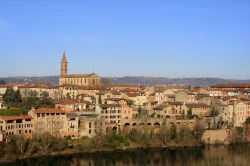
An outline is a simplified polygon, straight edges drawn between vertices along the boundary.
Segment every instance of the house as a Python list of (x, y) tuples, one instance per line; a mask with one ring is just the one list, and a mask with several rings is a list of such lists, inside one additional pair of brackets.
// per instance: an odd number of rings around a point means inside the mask
[(94, 109), (94, 105), (88, 101), (81, 100), (75, 99), (64, 99), (66, 100), (61, 100), (55, 103), (55, 108), (57, 108), (65, 110), (67, 112), (81, 111), (85, 110)]
[(223, 96), (223, 91), (220, 89), (213, 89), (209, 90), (209, 95), (214, 97), (217, 96)]
[(128, 93), (127, 95), (129, 100), (133, 101), (133, 103), (134, 105), (140, 107), (138, 106), (143, 106), (147, 101), (147, 97), (146, 96), (139, 93)]
[(105, 101), (106, 104), (115, 104), (122, 105), (126, 106), (127, 104), (127, 100), (122, 98), (106, 98)]
[(34, 131), (34, 119), (29, 115), (25, 115), (23, 116), (1, 116), (0, 119), (0, 133), (2, 133), (4, 137), (12, 135), (22, 135), (27, 138), (31, 138)]
[(181, 102), (165, 102), (153, 108), (153, 112), (149, 113), (152, 114), (154, 113), (156, 116), (157, 117), (170, 117), (174, 118), (181, 117), (183, 113), (184, 110), (182, 109), (184, 108), (183, 105), (185, 103)]
[(65, 132), (67, 132), (67, 122), (66, 111), (61, 109), (55, 108), (41, 108), (37, 109), (33, 109), (28, 112), (29, 115), (33, 117), (35, 126), (35, 132), (39, 134), (46, 132), (48, 132), (56, 136), (64, 136)]
[(237, 127), (244, 126), (244, 124), (247, 118), (250, 117), (250, 101), (235, 101), (234, 104), (234, 126)]
[(191, 110), (192, 114), (193, 115), (197, 115), (201, 117), (204, 116), (210, 116), (211, 112), (211, 106), (201, 103), (186, 103), (184, 104), (185, 110), (185, 114), (187, 115), (189, 110)]
[(125, 95), (121, 93), (122, 92), (115, 90), (111, 90), (113, 91), (109, 91), (104, 94), (104, 99), (111, 98), (125, 98)]
[(60, 96), (59, 89), (59, 87), (57, 86), (51, 86), (43, 84), (26, 84), (22, 85), (19, 85), (18, 88), (20, 91), (21, 95), (24, 99), (24, 97), (29, 97), (32, 92), (37, 95), (36, 96), (36, 97), (41, 98), (44, 93), (47, 93), (49, 98), (56, 100), (58, 100)]
[(124, 106), (117, 104), (103, 104), (99, 105), (100, 112), (101, 114), (101, 118), (105, 119), (105, 122), (108, 124), (116, 124), (121, 125), (123, 119), (132, 119), (133, 113), (133, 112), (132, 108), (125, 106)]
[(179, 91), (175, 93), (175, 101), (178, 102), (187, 102), (189, 98), (188, 97), (188, 93), (184, 91)]
[(103, 119), (100, 119), (100, 115), (92, 112), (70, 112), (72, 113), (67, 113), (68, 131), (64, 133), (66, 134), (64, 135), (75, 137), (73, 138), (86, 137), (94, 137), (101, 133), (105, 134), (105, 124)]

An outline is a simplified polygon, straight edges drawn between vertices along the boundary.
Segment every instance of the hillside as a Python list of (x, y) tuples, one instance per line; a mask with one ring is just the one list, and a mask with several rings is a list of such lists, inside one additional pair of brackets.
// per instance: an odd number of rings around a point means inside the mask
[[(116, 84), (133, 84), (154, 85), (170, 85), (199, 86), (208, 86), (213, 85), (218, 83), (233, 82), (250, 82), (250, 80), (238, 80), (214, 78), (174, 78), (154, 77), (141, 77), (143, 76), (135, 77), (128, 76), (124, 77), (103, 77), (103, 79), (111, 80), (110, 81), (111, 83)], [(8, 83), (46, 83), (54, 85), (58, 85), (58, 76), (44, 76), (40, 77), (14, 77), (0, 78), (0, 80), (2, 80)]]

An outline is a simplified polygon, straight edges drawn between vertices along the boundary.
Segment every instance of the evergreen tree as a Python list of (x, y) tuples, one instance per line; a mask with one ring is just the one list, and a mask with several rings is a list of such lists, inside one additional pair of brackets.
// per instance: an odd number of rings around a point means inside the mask
[(2, 85), (6, 84), (6, 82), (2, 80), (0, 80), (0, 85)]
[(98, 103), (98, 104), (102, 104), (101, 92), (100, 94), (99, 92)]
[(17, 90), (15, 93), (15, 97), (13, 98), (15, 98), (15, 102), (20, 103), (18, 102), (22, 102), (22, 97), (20, 91), (21, 90)]
[(15, 103), (19, 103), (23, 101), (22, 100), (21, 94), (19, 90), (16, 91), (11, 88), (8, 88), (3, 96), (3, 99), (6, 104), (10, 105)]

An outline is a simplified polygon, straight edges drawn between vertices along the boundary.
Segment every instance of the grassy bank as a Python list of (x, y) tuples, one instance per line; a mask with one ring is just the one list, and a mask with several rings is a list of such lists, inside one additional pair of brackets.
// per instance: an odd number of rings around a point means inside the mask
[(10, 116), (21, 115), (24, 111), (24, 109), (12, 107), (8, 109), (0, 109), (0, 116)]

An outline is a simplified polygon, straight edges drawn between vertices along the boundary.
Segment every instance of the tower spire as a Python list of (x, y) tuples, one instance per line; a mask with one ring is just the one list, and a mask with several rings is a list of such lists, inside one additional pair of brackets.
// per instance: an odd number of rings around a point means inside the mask
[(65, 76), (68, 75), (68, 69), (67, 64), (68, 64), (65, 51), (64, 49), (62, 60), (61, 63), (61, 76)]
[(65, 50), (64, 50), (63, 54), (62, 61), (67, 61)]

